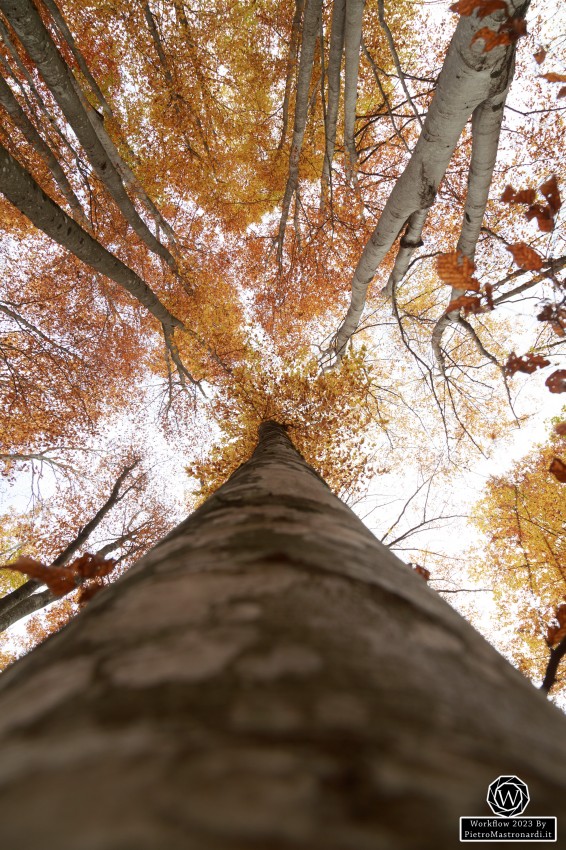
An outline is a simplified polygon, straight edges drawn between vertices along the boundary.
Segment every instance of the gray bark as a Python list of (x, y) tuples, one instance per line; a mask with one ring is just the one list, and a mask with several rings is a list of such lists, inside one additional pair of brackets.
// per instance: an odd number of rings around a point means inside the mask
[(346, 169), (350, 179), (355, 180), (357, 164), (357, 155), (354, 138), (360, 55), (360, 49), (362, 34), (362, 23), (365, 0), (346, 0), (344, 47), (345, 65), (344, 104), (344, 143), (346, 154)]
[(289, 213), (291, 201), (298, 185), (299, 159), (304, 137), (309, 105), (309, 89), (312, 76), (315, 51), (321, 22), (322, 0), (308, 0), (305, 11), (297, 83), (293, 134), (290, 153), (288, 176), (282, 206), (281, 216), (278, 233), (278, 242), (277, 259), (281, 264), (285, 231)]
[(58, 51), (33, 4), (28, 0), (0, 0), (0, 8), (14, 29), (54, 97), (82, 146), (97, 176), (109, 192), (130, 226), (153, 252), (166, 261), (173, 271), (178, 270), (175, 261), (168, 249), (157, 240), (139, 214), (126, 192), (119, 173), (95, 131), (84, 105), (84, 100), (76, 90), (77, 83)]
[(532, 814), (562, 814), (566, 789), (566, 719), (412, 571), (379, 542), (300, 457), (279, 425), (265, 424), (255, 454), (210, 499), (61, 631), (3, 675), (0, 684), (0, 834), (3, 846), (20, 850), (303, 850), (433, 850), (457, 846), (459, 816), (489, 813), (485, 800), (488, 783), (501, 774), (516, 774), (529, 784)]
[(59, 207), (41, 188), (27, 171), (0, 144), (0, 192), (25, 215), (31, 220), (33, 224), (92, 268), (113, 280), (129, 292), (161, 322), (167, 335), (175, 327), (183, 327), (182, 322), (171, 313), (148, 286), (136, 273), (108, 251)]
[(95, 96), (105, 115), (110, 118), (113, 116), (112, 110), (97, 83), (91, 73), (81, 52), (78, 48), (64, 18), (54, 0), (42, 0), (44, 5), (48, 10), (57, 28), (63, 37), (68, 46), (92, 92)]
[(292, 23), (291, 34), (287, 64), (285, 86), (282, 111), (282, 127), (280, 140), (278, 146), (278, 151), (283, 147), (287, 134), (289, 114), (289, 105), (291, 93), (295, 77), (296, 64), (298, 52), (299, 37), (304, 6), (304, 0), (295, 0), (295, 12)]
[(332, 164), (335, 150), (340, 91), (340, 76), (344, 44), (344, 35), (346, 0), (334, 0), (333, 7), (327, 76), (328, 84), (328, 100), (325, 125), (325, 154), (323, 166), (321, 192), (321, 212), (324, 208), (328, 193), (331, 188)]
[(0, 76), (0, 103), (11, 117), (26, 139), (43, 160), (49, 169), (57, 185), (82, 227), (88, 229), (89, 225), (81, 205), (74, 192), (61, 166), (50, 147), (42, 138), (21, 107), (9, 86), (2, 76)]

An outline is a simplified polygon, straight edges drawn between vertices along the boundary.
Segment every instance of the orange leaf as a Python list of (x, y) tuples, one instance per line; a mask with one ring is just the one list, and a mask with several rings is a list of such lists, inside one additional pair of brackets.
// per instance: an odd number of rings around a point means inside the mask
[(562, 205), (557, 180), (555, 175), (552, 175), (547, 181), (540, 186), (540, 190), (547, 202), (554, 215), (559, 211)]
[(564, 422), (557, 423), (554, 428), (555, 433), (560, 436), (566, 436), (566, 421), (562, 421)]
[(7, 569), (16, 570), (42, 582), (57, 596), (62, 596), (76, 588), (75, 574), (66, 567), (59, 567), (47, 566), (27, 556), (21, 556), (13, 563), (4, 567)]
[(475, 314), (485, 311), (481, 304), (481, 298), (473, 295), (462, 295), (449, 303), (445, 313), (447, 314), (456, 310), (462, 310), (466, 316), (470, 312)]
[(478, 17), (483, 18), (499, 10), (507, 11), (507, 4), (501, 0), (459, 0), (451, 6), (450, 10), (463, 16), (470, 16), (477, 8)]
[(566, 636), (566, 604), (560, 604), (555, 615), (559, 625), (558, 626), (554, 625), (549, 626), (547, 633), (547, 641), (550, 646), (557, 644)]
[(550, 72), (539, 76), (545, 79), (549, 82), (553, 83), (558, 82), (566, 82), (566, 74), (561, 74), (554, 72)]
[(442, 254), (437, 257), (436, 263), (438, 275), (444, 283), (454, 288), (465, 290), (479, 291), (480, 286), (478, 281), (471, 276), (475, 270), (475, 264), (460, 252), (450, 252), (452, 253)]
[(533, 54), (533, 57), (537, 63), (539, 65), (543, 63), (546, 57), (547, 53), (545, 49), (544, 48), (540, 48), (537, 52)]
[(511, 252), (515, 263), (522, 269), (529, 271), (539, 271), (543, 265), (543, 259), (536, 251), (528, 246), (523, 242), (519, 242), (512, 245), (507, 246), (507, 250)]
[(559, 393), (566, 392), (566, 370), (560, 369), (552, 373), (545, 382), (545, 386), (547, 386), (551, 393)]
[(552, 461), (550, 465), (549, 470), (560, 483), (566, 483), (566, 464), (563, 463), (563, 461), (555, 457)]
[(490, 51), (499, 46), (504, 46), (512, 44), (510, 33), (506, 31), (496, 32), (488, 27), (483, 27), (476, 32), (472, 39), (472, 43), (480, 39), (484, 39), (484, 53)]
[(518, 357), (513, 351), (509, 356), (504, 368), (505, 375), (511, 376), (518, 372), (530, 374), (534, 372), (538, 368), (543, 368), (550, 365), (550, 361), (537, 354), (529, 353)]
[(422, 566), (418, 564), (410, 564), (410, 565), (414, 571), (421, 576), (424, 580), (428, 582), (431, 574), (429, 570)]

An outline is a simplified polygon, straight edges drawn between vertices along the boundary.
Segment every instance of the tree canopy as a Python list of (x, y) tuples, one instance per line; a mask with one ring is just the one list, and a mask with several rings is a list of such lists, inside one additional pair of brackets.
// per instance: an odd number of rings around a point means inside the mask
[[(186, 467), (189, 506), (211, 493), (250, 453), (259, 423), (270, 418), (286, 425), (299, 449), (337, 492), (355, 502), (377, 476), (405, 476), (426, 499), (421, 526), (435, 527), (426, 511), (432, 480), (438, 491), (532, 412), (519, 396), (526, 382), (545, 382), (551, 394), (566, 391), (566, 374), (558, 359), (566, 330), (564, 237), (560, 230), (566, 76), (560, 53), (559, 7), (513, 0), (460, 0), (449, 6), (375, 0), (206, 2), (105, 0), (0, 0), (0, 384), (2, 419), (0, 458), (7, 482), (31, 481), (32, 505), (15, 504), (4, 514), (0, 532), (7, 566), (19, 566), (31, 578), (17, 589), (7, 569), (0, 622), (14, 622), (39, 593), (87, 595), (130, 563), (179, 519), (178, 495), (150, 489), (172, 456)], [(394, 546), (410, 533), (399, 521), (384, 517), (381, 533)], [(507, 498), (507, 483), (495, 481), (486, 497), (494, 505)], [(438, 564), (431, 547), (423, 547), (422, 570)], [(49, 568), (64, 584), (45, 582)]]

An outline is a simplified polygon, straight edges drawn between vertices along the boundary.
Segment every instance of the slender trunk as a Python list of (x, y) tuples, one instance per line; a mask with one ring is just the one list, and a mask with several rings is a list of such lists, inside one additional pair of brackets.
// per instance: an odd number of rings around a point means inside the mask
[(56, 242), (69, 250), (77, 257), (93, 269), (113, 280), (129, 292), (159, 320), (167, 331), (171, 332), (174, 327), (183, 327), (182, 322), (171, 313), (150, 288), (136, 273), (103, 247), (100, 243), (84, 230), (50, 198), (4, 147), (0, 145), (0, 192), (40, 229)]
[(292, 24), (286, 73), (285, 88), (282, 111), (282, 126), (281, 135), (277, 150), (281, 150), (285, 142), (288, 126), (290, 97), (295, 77), (296, 65), (298, 53), (299, 37), (304, 6), (304, 0), (295, 0), (295, 12)]
[(356, 182), (357, 154), (355, 146), (355, 126), (358, 82), (364, 5), (364, 0), (347, 0), (346, 5), (345, 30), (344, 41), (345, 67), (344, 104), (344, 145), (346, 153), (346, 169), (350, 182)]
[[(515, 45), (483, 53), (483, 41), (474, 42), (473, 38), (482, 25), (498, 24), (491, 15), (483, 19), (465, 16), (460, 18), (446, 56), (421, 134), (409, 161), (393, 188), (373, 233), (366, 244), (352, 278), (350, 303), (345, 319), (335, 335), (333, 347), (337, 360), (341, 358), (352, 335), (357, 328), (364, 309), (367, 289), (378, 267), (408, 221), (414, 214), (428, 209), (434, 202), (437, 191), (461, 134), (468, 120), (477, 108), (487, 100), (503, 103), (513, 77)], [(518, 6), (518, 0), (512, 0), (513, 9)]]
[(77, 220), (83, 228), (88, 229), (89, 225), (81, 205), (74, 192), (59, 162), (48, 144), (44, 141), (23, 110), (6, 81), (0, 75), (0, 103), (11, 117), (14, 123), (20, 130), (26, 139), (48, 167), (60, 191), (67, 201)]
[(296, 97), (293, 134), (289, 159), (289, 171), (283, 201), (278, 233), (278, 244), (277, 255), (278, 263), (281, 265), (286, 224), (288, 219), (291, 202), (298, 185), (299, 163), (300, 154), (303, 142), (309, 106), (309, 92), (313, 69), (316, 44), (320, 29), (322, 9), (322, 0), (309, 0), (305, 9), (298, 75), (296, 89)]
[(427, 850), (456, 846), (460, 815), (487, 814), (486, 786), (501, 774), (518, 774), (529, 786), (533, 814), (562, 813), (566, 784), (566, 722), (563, 716), (412, 571), (381, 545), (298, 454), (281, 426), (265, 423), (254, 455), (202, 506), (60, 632), (1, 676), (0, 834), (4, 846), (21, 850), (131, 850), (202, 850), (391, 848)]
[(324, 209), (328, 196), (332, 191), (332, 164), (335, 150), (340, 90), (340, 75), (344, 44), (344, 33), (346, 0), (334, 0), (333, 9), (327, 74), (328, 84), (328, 100), (325, 125), (325, 153), (323, 167), (321, 189), (321, 213)]
[(72, 74), (60, 55), (31, 0), (0, 0), (0, 8), (14, 29), (31, 59), (32, 59), (82, 146), (98, 178), (111, 195), (127, 222), (151, 250), (165, 261), (173, 271), (177, 271), (176, 262), (168, 250), (150, 231), (127, 194), (115, 165), (94, 129), (85, 100)]

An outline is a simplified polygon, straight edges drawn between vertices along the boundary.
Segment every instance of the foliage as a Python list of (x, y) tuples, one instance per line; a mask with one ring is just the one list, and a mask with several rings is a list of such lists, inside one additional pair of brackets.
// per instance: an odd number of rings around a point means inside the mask
[[(548, 662), (549, 649), (561, 639), (566, 591), (566, 544), (564, 533), (566, 518), (566, 487), (551, 469), (558, 455), (566, 455), (564, 428), (558, 425), (546, 444), (538, 447), (518, 462), (503, 476), (490, 478), (483, 499), (475, 508), (474, 519), (477, 526), (486, 536), (485, 552), (477, 556), (475, 571), (480, 578), (493, 586), (498, 608), (500, 626), (508, 629), (507, 651), (524, 672), (536, 681), (542, 679)], [(563, 687), (565, 682), (563, 672), (557, 683)]]

